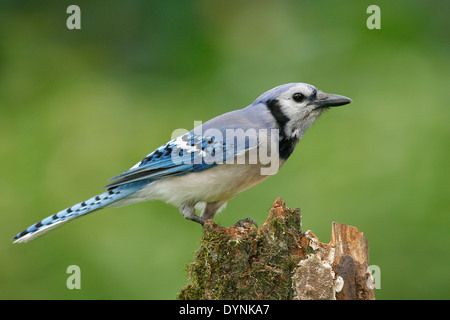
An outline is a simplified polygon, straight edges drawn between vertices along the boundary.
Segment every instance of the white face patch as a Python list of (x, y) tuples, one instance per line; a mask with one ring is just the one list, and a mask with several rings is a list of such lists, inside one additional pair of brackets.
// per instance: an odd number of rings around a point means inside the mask
[[(315, 106), (309, 103), (315, 99), (315, 96), (318, 91), (314, 86), (308, 84), (300, 83), (291, 87), (278, 97), (278, 100), (281, 107), (281, 110), (289, 120), (285, 126), (285, 132), (288, 136), (301, 138), (306, 130), (312, 125), (322, 112), (322, 110), (314, 110)], [(293, 95), (299, 93), (304, 97), (302, 101), (294, 101)]]
[(314, 86), (307, 84), (300, 83), (293, 86), (280, 95), (279, 98), (281, 100), (290, 100), (292, 99), (292, 95), (297, 92), (302, 94), (306, 97), (310, 97), (314, 92), (317, 92), (317, 90)]

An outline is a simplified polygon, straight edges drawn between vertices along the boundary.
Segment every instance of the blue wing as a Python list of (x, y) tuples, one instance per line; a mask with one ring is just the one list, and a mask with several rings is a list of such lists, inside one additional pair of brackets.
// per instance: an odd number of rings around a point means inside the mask
[(207, 136), (195, 135), (191, 132), (170, 141), (154, 151), (147, 156), (131, 169), (109, 180), (117, 180), (104, 187), (111, 188), (132, 182), (143, 180), (148, 180), (152, 181), (172, 176), (183, 175), (194, 172), (202, 171), (223, 163), (234, 157), (236, 153), (240, 151), (236, 148), (234, 143), (227, 143), (225, 139), (217, 139), (213, 136)]

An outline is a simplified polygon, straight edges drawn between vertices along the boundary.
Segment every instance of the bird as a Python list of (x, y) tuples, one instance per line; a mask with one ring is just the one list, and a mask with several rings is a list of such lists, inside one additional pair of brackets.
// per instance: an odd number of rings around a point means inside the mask
[[(169, 141), (146, 156), (128, 170), (110, 179), (111, 183), (105, 186), (106, 191), (51, 215), (32, 225), (12, 238), (13, 243), (23, 243), (28, 242), (70, 221), (106, 207), (117, 207), (148, 200), (161, 200), (178, 207), (181, 214), (187, 219), (203, 225), (206, 220), (214, 218), (215, 214), (224, 209), (228, 201), (240, 193), (260, 183), (278, 171), (290, 156), (308, 128), (312, 126), (322, 113), (330, 108), (345, 105), (353, 102), (350, 98), (340, 95), (326, 93), (307, 83), (289, 83), (277, 86), (262, 94), (252, 103), (246, 107), (222, 114)], [(254, 222), (251, 218), (246, 218), (237, 222), (247, 221)]]

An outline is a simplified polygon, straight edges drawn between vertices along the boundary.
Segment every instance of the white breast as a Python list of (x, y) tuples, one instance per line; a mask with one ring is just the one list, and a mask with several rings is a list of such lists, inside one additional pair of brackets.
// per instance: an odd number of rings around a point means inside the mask
[(187, 201), (192, 203), (203, 202), (213, 202), (221, 200), (227, 200), (232, 198), (239, 193), (261, 182), (269, 176), (260, 176), (260, 168), (256, 165), (232, 165), (222, 164), (206, 170), (177, 177), (172, 177), (156, 181), (141, 191), (139, 196), (143, 197), (147, 200), (159, 199), (178, 206), (182, 203)]
[(222, 164), (206, 170), (185, 175), (166, 178), (152, 182), (141, 190), (111, 206), (119, 206), (126, 205), (137, 202), (152, 200), (161, 200), (177, 206), (184, 202), (195, 204), (199, 202), (214, 202), (222, 200), (228, 200), (268, 178), (268, 175), (261, 175), (261, 165), (235, 164)]

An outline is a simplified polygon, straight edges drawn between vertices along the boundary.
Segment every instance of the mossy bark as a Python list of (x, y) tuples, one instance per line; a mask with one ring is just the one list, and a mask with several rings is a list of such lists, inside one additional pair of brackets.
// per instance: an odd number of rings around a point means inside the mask
[(177, 295), (177, 299), (195, 300), (200, 299), (240, 299), (244, 300), (255, 299), (374, 299), (371, 275), (368, 271), (368, 246), (364, 236), (354, 227), (333, 223), (332, 241), (328, 244), (323, 244), (309, 231), (303, 233), (301, 229), (301, 217), (299, 209), (292, 210), (286, 207), (283, 201), (276, 199), (264, 224), (259, 228), (249, 223), (244, 227), (234, 226), (226, 228), (217, 225), (211, 220), (206, 221), (200, 247), (196, 254), (194, 262), (189, 266), (190, 283)]

